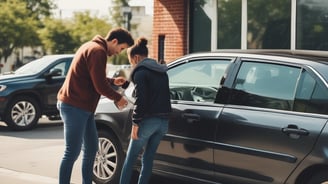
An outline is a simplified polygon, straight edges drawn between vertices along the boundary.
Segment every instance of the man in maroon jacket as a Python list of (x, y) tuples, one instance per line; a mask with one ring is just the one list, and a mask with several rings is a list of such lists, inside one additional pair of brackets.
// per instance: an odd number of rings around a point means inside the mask
[(92, 184), (92, 176), (93, 164), (98, 147), (98, 137), (94, 117), (95, 110), (101, 95), (113, 100), (117, 104), (118, 108), (124, 108), (128, 103), (126, 99), (111, 87), (112, 84), (120, 86), (125, 82), (125, 78), (114, 78), (110, 79), (106, 77), (106, 72), (107, 56), (112, 56), (120, 53), (121, 51), (134, 44), (133, 38), (129, 32), (121, 28), (117, 28), (110, 31), (106, 37), (96, 36), (90, 41), (82, 45), (77, 51), (75, 55), (65, 81), (58, 93), (57, 97), (58, 101), (57, 106), (60, 112), (60, 115), (64, 123), (65, 152), (61, 162), (59, 174), (59, 184), (69, 184), (73, 166), (82, 148), (83, 152), (82, 167), (83, 184)]

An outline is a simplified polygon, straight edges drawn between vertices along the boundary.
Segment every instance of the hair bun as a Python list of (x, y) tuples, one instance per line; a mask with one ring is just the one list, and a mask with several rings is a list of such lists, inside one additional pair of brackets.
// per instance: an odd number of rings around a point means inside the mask
[(146, 38), (142, 37), (143, 38), (139, 38), (137, 42), (139, 46), (146, 46), (148, 42), (148, 40)]

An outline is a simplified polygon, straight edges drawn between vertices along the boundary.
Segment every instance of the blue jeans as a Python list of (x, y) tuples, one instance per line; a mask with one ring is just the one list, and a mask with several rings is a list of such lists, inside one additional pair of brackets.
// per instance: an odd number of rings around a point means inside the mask
[(139, 154), (144, 147), (144, 151), (141, 160), (142, 165), (139, 177), (138, 184), (147, 184), (150, 178), (152, 171), (154, 156), (156, 152), (158, 146), (161, 140), (168, 130), (168, 119), (166, 119), (155, 117), (144, 118), (139, 124), (138, 136), (140, 138), (136, 140), (131, 140), (128, 149), (126, 158), (121, 173), (120, 184), (130, 184), (131, 177), (133, 170), (133, 166), (137, 159)]
[(61, 162), (59, 174), (59, 184), (69, 184), (71, 176), (73, 166), (79, 155), (82, 149), (83, 150), (82, 169), (83, 184), (92, 184), (93, 166), (96, 154), (98, 150), (98, 136), (93, 113), (84, 110), (70, 105), (62, 102), (58, 102), (56, 107), (60, 110), (60, 115), (64, 123), (64, 130), (65, 150), (64, 155)]

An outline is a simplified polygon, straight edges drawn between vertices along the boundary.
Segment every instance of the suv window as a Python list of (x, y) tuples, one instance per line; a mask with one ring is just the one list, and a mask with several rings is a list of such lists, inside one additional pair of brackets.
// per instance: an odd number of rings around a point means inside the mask
[(211, 60), (197, 60), (179, 65), (172, 68), (168, 71), (170, 90), (172, 100), (180, 100), (200, 102), (206, 101), (209, 102), (213, 102), (217, 93), (217, 89), (219, 82), (225, 71), (225, 70), (231, 61), (227, 59), (217, 60)]
[(236, 79), (233, 86), (238, 95), (233, 99), (232, 99), (231, 103), (235, 104), (259, 107), (278, 109), (288, 110), (292, 110), (293, 102), (296, 90), (297, 83), (300, 73), (301, 69), (300, 68), (283, 65), (244, 61), (241, 66)]

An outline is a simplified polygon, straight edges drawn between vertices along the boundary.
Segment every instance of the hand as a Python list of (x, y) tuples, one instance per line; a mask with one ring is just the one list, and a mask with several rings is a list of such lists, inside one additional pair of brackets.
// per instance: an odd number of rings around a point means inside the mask
[(131, 137), (133, 140), (137, 140), (138, 138), (138, 132), (139, 126), (134, 124), (133, 123), (131, 133)]
[(126, 106), (127, 108), (128, 102), (126, 98), (127, 97), (122, 96), (122, 98), (118, 101), (115, 102), (116, 105), (119, 110), (121, 110), (125, 108)]
[(123, 77), (119, 76), (119, 77), (114, 78), (114, 85), (118, 86), (122, 86), (126, 81), (127, 80)]

